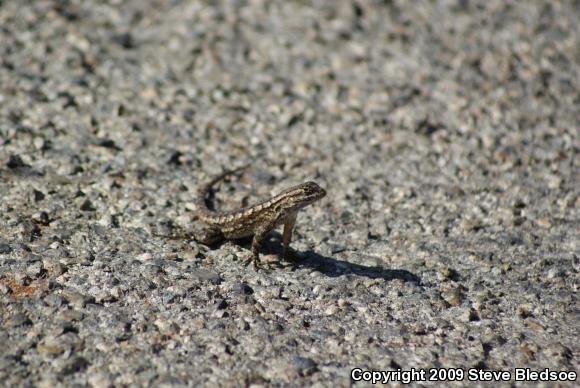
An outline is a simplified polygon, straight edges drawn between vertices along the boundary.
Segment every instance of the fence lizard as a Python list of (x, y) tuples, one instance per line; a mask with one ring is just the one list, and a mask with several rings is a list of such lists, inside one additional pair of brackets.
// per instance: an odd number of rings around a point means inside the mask
[(298, 211), (322, 198), (326, 195), (326, 191), (317, 184), (311, 181), (291, 187), (268, 199), (235, 211), (215, 212), (209, 209), (206, 202), (206, 198), (214, 185), (228, 176), (237, 172), (245, 167), (230, 171), (227, 171), (211, 180), (199, 189), (196, 201), (198, 219), (206, 226), (195, 233), (194, 240), (206, 245), (215, 243), (224, 239), (238, 239), (254, 235), (251, 247), (251, 256), (247, 263), (254, 262), (254, 268), (259, 268), (259, 252), (262, 242), (270, 231), (280, 225), (284, 224), (283, 237), (283, 256), (287, 260), (289, 252), (289, 246)]

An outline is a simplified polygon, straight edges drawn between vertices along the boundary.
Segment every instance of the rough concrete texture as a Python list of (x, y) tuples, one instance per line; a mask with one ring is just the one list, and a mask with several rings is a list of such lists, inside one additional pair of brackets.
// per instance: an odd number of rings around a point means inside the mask
[[(6, 386), (298, 386), (350, 386), (352, 368), (388, 371), (437, 368), (478, 369), (496, 371), (525, 367), (535, 370), (579, 371), (580, 150), (580, 7), (578, 1), (402, 1), (239, 1), (201, 2), (184, 0), (22, 1), (0, 1), (0, 383)], [(215, 199), (218, 208), (229, 209), (264, 198), (288, 186), (312, 178), (329, 192), (325, 199), (300, 213), (292, 245), (300, 260), (257, 272), (242, 263), (248, 252), (248, 241), (207, 247), (177, 236), (193, 230), (195, 191), (210, 175), (251, 162), (252, 169), (220, 186)], [(275, 232), (263, 249), (263, 261), (278, 261), (281, 251), (280, 234)]]

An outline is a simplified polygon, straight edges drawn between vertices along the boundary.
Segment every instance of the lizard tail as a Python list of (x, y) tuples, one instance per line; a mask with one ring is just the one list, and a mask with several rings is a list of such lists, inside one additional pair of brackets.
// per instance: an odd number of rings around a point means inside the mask
[(231, 170), (227, 170), (220, 174), (216, 176), (206, 183), (200, 187), (197, 194), (196, 203), (197, 213), (200, 215), (208, 215), (213, 213), (208, 207), (206, 201), (207, 194), (209, 193), (214, 185), (228, 176), (236, 174), (247, 169), (251, 164), (247, 164), (240, 167)]

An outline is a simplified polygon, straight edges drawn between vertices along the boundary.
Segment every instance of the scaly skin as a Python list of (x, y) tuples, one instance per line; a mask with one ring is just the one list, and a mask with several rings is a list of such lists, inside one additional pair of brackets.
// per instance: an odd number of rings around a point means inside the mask
[(226, 172), (216, 177), (200, 188), (196, 202), (198, 219), (207, 226), (195, 236), (196, 241), (206, 244), (211, 244), (224, 239), (238, 239), (253, 236), (251, 252), (251, 260), (256, 268), (259, 267), (259, 252), (262, 242), (270, 231), (280, 225), (284, 225), (283, 237), (284, 259), (288, 257), (293, 228), (295, 224), (298, 211), (326, 196), (326, 191), (317, 184), (310, 181), (289, 188), (274, 197), (238, 210), (226, 212), (214, 212), (207, 208), (206, 197), (214, 185), (229, 175), (237, 172), (245, 167), (234, 170)]

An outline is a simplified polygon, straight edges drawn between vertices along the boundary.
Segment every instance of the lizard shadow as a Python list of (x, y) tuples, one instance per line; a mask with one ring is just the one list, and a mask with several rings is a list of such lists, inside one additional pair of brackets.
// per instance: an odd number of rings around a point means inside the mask
[[(321, 255), (311, 250), (301, 252), (299, 257), (291, 261), (282, 261), (295, 269), (302, 268), (308, 268), (313, 269), (329, 277), (337, 277), (350, 274), (375, 279), (383, 278), (386, 281), (397, 279), (407, 282), (421, 283), (420, 277), (406, 270), (387, 269), (380, 266), (367, 266)], [(264, 245), (269, 245), (267, 249), (278, 255), (282, 255), (281, 245), (274, 241), (281, 239), (278, 233), (273, 233), (270, 241)]]
[[(386, 281), (397, 279), (407, 282), (414, 282), (421, 285), (421, 279), (416, 275), (406, 270), (400, 270), (386, 269), (380, 266), (367, 266), (321, 255), (311, 250), (299, 253), (301, 257), (297, 257), (291, 261), (283, 260), (279, 263), (283, 267), (290, 267), (294, 270), (301, 268), (309, 268), (317, 271), (329, 277), (338, 277), (351, 274), (374, 279), (382, 278)], [(273, 254), (281, 258), (283, 254), (281, 239), (281, 235), (276, 231), (269, 236), (262, 246), (261, 254)], [(249, 249), (251, 242), (251, 237), (236, 240), (236, 243)], [(222, 245), (225, 241), (219, 241), (209, 246), (214, 248)]]
[(406, 270), (387, 269), (380, 266), (367, 266), (336, 259), (336, 258), (324, 256), (310, 250), (302, 253), (305, 257), (303, 259), (291, 262), (297, 268), (301, 267), (314, 269), (329, 277), (337, 277), (352, 274), (369, 278), (374, 279), (382, 278), (386, 281), (397, 279), (413, 282), (420, 284), (421, 280), (418, 276)]

